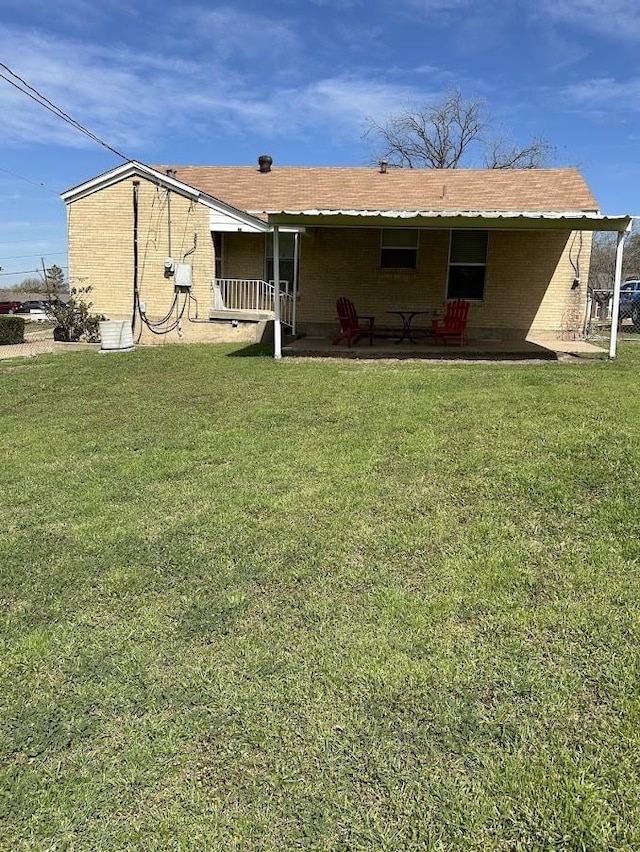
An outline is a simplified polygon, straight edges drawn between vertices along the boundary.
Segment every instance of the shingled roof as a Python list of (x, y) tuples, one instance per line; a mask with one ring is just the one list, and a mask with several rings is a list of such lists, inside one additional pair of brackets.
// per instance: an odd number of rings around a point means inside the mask
[(257, 216), (284, 211), (302, 211), (314, 208), (326, 210), (363, 210), (394, 211), (403, 210), (438, 211), (598, 212), (598, 204), (577, 169), (476, 170), (390, 169), (385, 175), (375, 168), (274, 167), (270, 172), (263, 173), (253, 167), (201, 166), (165, 166), (155, 166), (160, 173), (172, 169), (176, 179), (241, 210)]

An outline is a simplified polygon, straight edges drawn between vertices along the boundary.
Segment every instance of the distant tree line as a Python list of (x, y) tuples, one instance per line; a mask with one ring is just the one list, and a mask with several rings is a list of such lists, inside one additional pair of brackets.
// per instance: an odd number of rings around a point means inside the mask
[(59, 294), (68, 292), (69, 288), (62, 268), (55, 264), (46, 269), (42, 274), (28, 276), (22, 279), (20, 283), (12, 289), (16, 293), (22, 293), (39, 294), (55, 296)]

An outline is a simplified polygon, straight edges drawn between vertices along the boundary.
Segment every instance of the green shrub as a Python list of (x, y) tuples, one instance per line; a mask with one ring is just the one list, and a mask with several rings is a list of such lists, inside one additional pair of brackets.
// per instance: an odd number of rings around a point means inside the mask
[(105, 320), (105, 316), (90, 314), (91, 303), (84, 300), (84, 296), (92, 290), (91, 286), (79, 289), (71, 288), (70, 297), (66, 305), (59, 302), (52, 302), (46, 309), (48, 316), (56, 323), (53, 334), (56, 341), (67, 342), (85, 341), (90, 342), (99, 342), (99, 322)]
[(4, 345), (19, 344), (24, 342), (24, 332), (25, 322), (24, 318), (10, 315), (5, 316), (0, 316), (0, 345)]

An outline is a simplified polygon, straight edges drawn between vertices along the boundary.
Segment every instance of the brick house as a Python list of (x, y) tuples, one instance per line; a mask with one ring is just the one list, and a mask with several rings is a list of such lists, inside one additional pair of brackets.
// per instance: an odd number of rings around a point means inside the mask
[(309, 335), (332, 335), (336, 330), (335, 303), (340, 295), (351, 297), (363, 314), (375, 314), (380, 328), (389, 310), (408, 308), (442, 313), (448, 299), (463, 297), (471, 302), (468, 332), (473, 339), (524, 339), (531, 335), (580, 335), (584, 321), (592, 231), (626, 229), (629, 218), (604, 216), (580, 174), (576, 169), (520, 170), (424, 170), (373, 168), (320, 168), (272, 167), (271, 158), (262, 157), (259, 167), (151, 167), (131, 161), (62, 194), (68, 210), (69, 276), (72, 287), (91, 285), (94, 309), (112, 319), (134, 319), (136, 339), (151, 343), (173, 340), (256, 340), (275, 319), (277, 356), (281, 325)]

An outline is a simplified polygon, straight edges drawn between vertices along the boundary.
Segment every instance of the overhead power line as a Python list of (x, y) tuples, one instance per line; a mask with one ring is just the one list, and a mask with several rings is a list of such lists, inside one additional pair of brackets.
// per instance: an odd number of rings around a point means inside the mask
[[(41, 269), (29, 269), (31, 270), (15, 271), (8, 272), (4, 271), (0, 272), (0, 276), (24, 275), (28, 275), (35, 274), (41, 275)], [(64, 270), (69, 268), (66, 266), (59, 266), (59, 267)]]
[[(42, 257), (42, 252), (35, 254), (22, 255), (18, 256), (0, 256), (3, 262), (7, 260), (14, 259), (25, 259), (33, 257)], [(47, 257), (53, 256), (66, 255), (66, 252), (62, 251), (58, 252), (46, 252)]]
[(38, 182), (7, 169), (0, 167), (0, 172), (11, 176), (15, 178), (38, 188), (49, 194), (59, 197), (59, 193), (46, 186), (44, 182)]
[(47, 245), (53, 242), (58, 242), (60, 238), (58, 237), (51, 238), (44, 239), (32, 238), (28, 238), (16, 240), (12, 239), (2, 241), (0, 239), (0, 245), (11, 245), (21, 243), (34, 243), (37, 245)]
[(0, 172), (2, 172), (12, 176), (23, 181), (38, 187), (45, 188), (45, 184), (41, 182), (37, 182), (16, 173), (4, 168), (0, 168)]
[(90, 139), (113, 153), (125, 161), (130, 161), (131, 158), (122, 153), (103, 140), (82, 124), (74, 119), (35, 88), (13, 71), (5, 64), (0, 61), (0, 66), (7, 74), (0, 72), (0, 77), (22, 93)]

